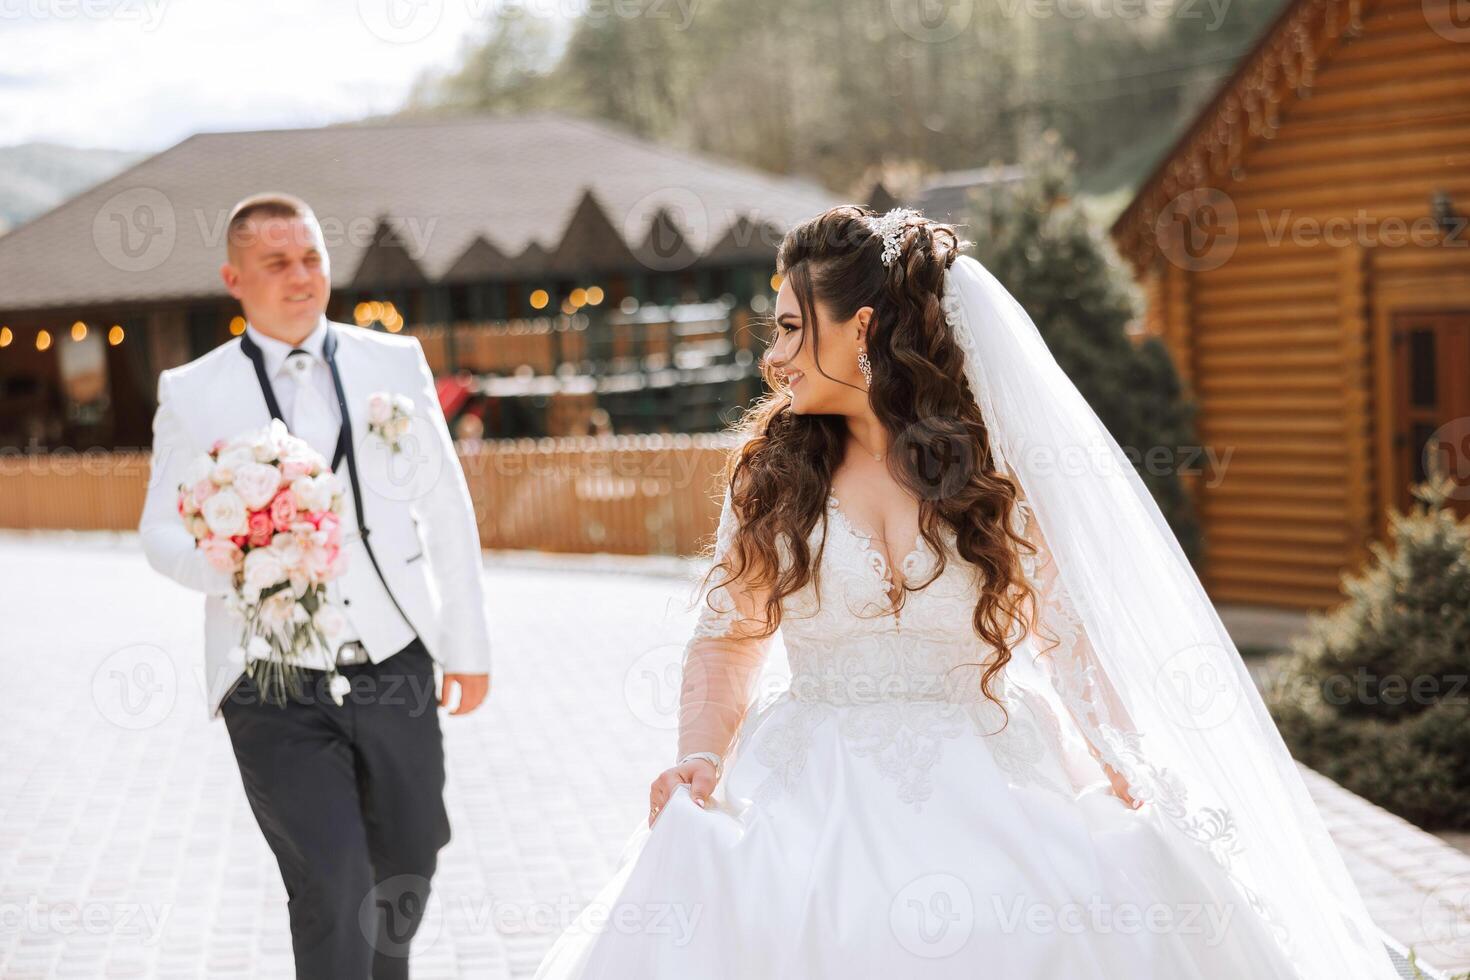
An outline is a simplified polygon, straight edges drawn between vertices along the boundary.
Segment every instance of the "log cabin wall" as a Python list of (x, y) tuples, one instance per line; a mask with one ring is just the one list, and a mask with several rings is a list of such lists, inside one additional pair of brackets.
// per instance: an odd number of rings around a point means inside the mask
[[(1374, 0), (1358, 5), (1325, 0), (1295, 3), (1272, 29), (1287, 39), (1263, 39), (1255, 58), (1274, 44), (1293, 53), (1277, 71), (1288, 84), (1274, 91), (1270, 72), (1247, 64), (1208, 111), (1235, 123), (1222, 129), (1218, 117), (1183, 141), (1113, 229), (1141, 275), (1150, 310), (1144, 323), (1167, 340), (1198, 403), (1201, 442), (1230, 460), (1213, 479), (1193, 481), (1207, 544), (1204, 584), (1216, 600), (1316, 609), (1338, 601), (1340, 574), (1365, 560), (1368, 542), (1386, 529), (1386, 507), (1406, 502), (1403, 424), (1395, 415), (1399, 324), (1405, 311), (1461, 311), (1470, 318), (1470, 228), (1446, 239), (1433, 217), (1435, 194), (1446, 195), (1453, 213), (1470, 215), (1470, 25), (1454, 26), (1448, 0)], [(1150, 229), (1180, 194), (1194, 194), (1189, 208), (1206, 210), (1213, 253), (1172, 251)]]

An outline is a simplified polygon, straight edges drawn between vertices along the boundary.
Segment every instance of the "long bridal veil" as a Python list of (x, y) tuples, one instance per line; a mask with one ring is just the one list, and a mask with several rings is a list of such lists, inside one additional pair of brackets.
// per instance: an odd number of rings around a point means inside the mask
[(1398, 976), (1353, 883), (1232, 641), (1156, 504), (1119, 446), (1059, 366), (1027, 313), (979, 261), (960, 255), (947, 273), (943, 301), (947, 319), (965, 353), (967, 379), (983, 413), (998, 462), (1012, 474), (1047, 543), (1074, 612), (1075, 642), (1055, 683), (1100, 757), (1126, 779), (1132, 795), (1166, 815), (1167, 826), (1207, 852), (1229, 875), (1253, 910), (1265, 919), (1302, 977), (1339, 980)]

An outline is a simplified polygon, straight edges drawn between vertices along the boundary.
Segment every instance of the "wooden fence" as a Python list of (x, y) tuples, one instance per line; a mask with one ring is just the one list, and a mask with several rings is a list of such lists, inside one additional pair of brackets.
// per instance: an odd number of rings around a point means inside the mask
[[(718, 485), (731, 440), (719, 435), (639, 435), (460, 444), (460, 458), (475, 506), (484, 548), (542, 550), (551, 552), (688, 555), (699, 553), (714, 531), (719, 512)], [(138, 452), (0, 454), (0, 529), (132, 530), (137, 526), (149, 479), (149, 454)]]

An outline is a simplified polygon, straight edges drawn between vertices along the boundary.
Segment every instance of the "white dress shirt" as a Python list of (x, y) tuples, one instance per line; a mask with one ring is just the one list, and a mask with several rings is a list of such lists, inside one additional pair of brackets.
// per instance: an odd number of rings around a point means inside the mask
[[(245, 331), (262, 350), (267, 376), (270, 380), (284, 420), (289, 421), (293, 414), (297, 382), (290, 375), (285, 361), (294, 349), (305, 349), (311, 356), (314, 364), (308, 381), (320, 390), (336, 422), (340, 426), (341, 414), (330, 369), (325, 360), (324, 345), (328, 320), (324, 315), (314, 330), (296, 346), (266, 335), (247, 321)], [(393, 603), (383, 584), (374, 577), (377, 587), (372, 595), (345, 595), (340, 580), (330, 581), (327, 586), (327, 600), (343, 613), (348, 625), (336, 639), (338, 646), (353, 641), (362, 642), (374, 662), (384, 659), (408, 644), (415, 635), (408, 623), (399, 618), (402, 628), (386, 640), (369, 647), (352, 623), (352, 602)], [(344, 505), (342, 533), (344, 551), (359, 535), (345, 457), (338, 475), (343, 489)], [(353, 549), (357, 553), (348, 558), (369, 561), (364, 551)], [(324, 451), (330, 467), (331, 451)]]
[(314, 330), (296, 347), (283, 341), (267, 336), (247, 321), (245, 331), (263, 352), (267, 376), (270, 380), (282, 412), (283, 420), (289, 422), (293, 415), (295, 395), (295, 382), (287, 373), (285, 361), (293, 349), (304, 349), (313, 356), (312, 383), (319, 389), (330, 408), (334, 418), (340, 426), (341, 417), (334, 386), (324, 356), (324, 343), (326, 335), (327, 321), (324, 315)]

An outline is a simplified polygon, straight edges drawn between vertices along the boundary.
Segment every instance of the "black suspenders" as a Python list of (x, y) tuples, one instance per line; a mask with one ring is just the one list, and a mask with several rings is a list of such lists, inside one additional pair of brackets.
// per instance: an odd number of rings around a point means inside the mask
[[(334, 471), (345, 456), (347, 462), (356, 520), (363, 544), (374, 570), (395, 607), (417, 636), (422, 637), (394, 595), (382, 571), (370, 544), (370, 530), (365, 523), (364, 506), (351, 436), (351, 424), (344, 389), (336, 359), (337, 339), (336, 332), (330, 321), (327, 326), (323, 347), (324, 358), (329, 366), (341, 418), (341, 425), (331, 467)], [(241, 336), (241, 349), (252, 362), (267, 407), (274, 419), (285, 421), (265, 367), (263, 352), (247, 333)]]

